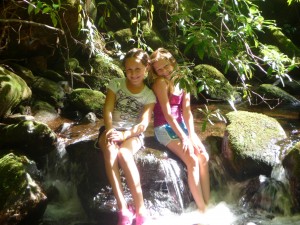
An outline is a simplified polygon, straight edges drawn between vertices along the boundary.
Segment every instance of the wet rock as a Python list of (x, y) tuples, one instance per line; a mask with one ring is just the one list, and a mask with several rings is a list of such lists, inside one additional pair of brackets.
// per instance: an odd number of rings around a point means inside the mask
[(257, 177), (250, 180), (249, 181), (242, 190), (242, 196), (240, 202), (240, 206), (241, 204), (244, 208), (251, 209), (262, 209), (270, 213), (278, 213), (286, 215), (290, 214), (291, 210), (291, 199), (288, 191), (284, 183), (273, 178), (269, 178), (262, 175)]
[[(183, 163), (173, 155), (165, 152), (166, 149), (156, 142), (152, 136), (146, 139), (146, 149), (139, 151), (135, 156), (136, 162), (140, 172), (142, 188), (146, 206), (152, 215), (162, 215), (178, 213), (182, 213), (189, 205), (193, 200), (189, 191), (186, 173)], [(95, 148), (95, 140), (77, 142), (66, 147), (71, 163), (77, 165), (77, 173), (73, 175), (79, 178), (77, 188), (79, 197), (84, 208), (88, 216), (98, 221), (106, 215), (110, 214), (116, 216), (117, 206), (116, 201), (106, 176), (103, 156), (100, 149)], [(121, 169), (121, 177), (127, 202), (132, 203), (132, 197), (126, 183), (125, 177)], [(160, 150), (150, 148), (147, 143), (154, 141), (151, 146), (156, 145)], [(114, 224), (113, 222), (108, 224)]]
[(41, 122), (46, 123), (49, 121), (56, 119), (59, 115), (58, 110), (56, 110), (54, 106), (47, 102), (39, 100), (35, 101), (34, 101), (32, 105), (32, 115), (34, 116), (35, 120)]
[(300, 212), (300, 142), (297, 142), (294, 147), (291, 148), (283, 160), (282, 164), (286, 171), (286, 174), (289, 182), (290, 190), (292, 196), (293, 202), (294, 211), (299, 212)]
[(87, 124), (90, 123), (95, 123), (97, 120), (96, 114), (92, 112), (91, 112), (87, 114), (86, 114), (82, 120), (81, 119), (81, 123)]

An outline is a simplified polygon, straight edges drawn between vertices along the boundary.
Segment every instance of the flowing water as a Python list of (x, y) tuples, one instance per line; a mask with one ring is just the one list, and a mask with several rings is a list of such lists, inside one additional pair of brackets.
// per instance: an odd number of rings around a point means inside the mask
[[(146, 224), (153, 225), (193, 225), (197, 224), (222, 225), (265, 225), (269, 224), (280, 225), (293, 225), (300, 224), (300, 214), (293, 214), (290, 210), (291, 200), (289, 194), (288, 184), (283, 167), (279, 164), (273, 169), (271, 177), (266, 177), (262, 175), (255, 179), (242, 182), (236, 182), (229, 177), (222, 165), (220, 158), (216, 157), (210, 163), (210, 171), (216, 182), (211, 184), (211, 200), (206, 212), (202, 215), (195, 210), (195, 205), (193, 204), (186, 208), (184, 213), (180, 215), (170, 213), (163, 216), (153, 215), (152, 219)], [(76, 185), (77, 178), (72, 176), (72, 171), (77, 169), (68, 162), (68, 158), (64, 148), (64, 144), (71, 141), (74, 142), (93, 137), (98, 129), (99, 124), (83, 125), (74, 126), (73, 130), (68, 130), (67, 134), (60, 136), (61, 144), (56, 153), (48, 157), (49, 165), (45, 173), (47, 174), (45, 186), (54, 186), (60, 191), (59, 198), (48, 206), (44, 216), (43, 224), (70, 225), (90, 225), (98, 224), (95, 222), (88, 221), (82, 208), (77, 194)], [(281, 144), (284, 151), (295, 142), (299, 140), (299, 130), (298, 110), (292, 111), (290, 109), (287, 111), (269, 111), (268, 115), (279, 120), (290, 138), (289, 142)], [(176, 195), (177, 202), (183, 209), (184, 207), (182, 192), (182, 182), (178, 179), (179, 175), (178, 167), (170, 161), (164, 160), (162, 164), (167, 178), (167, 188)], [(250, 198), (247, 194), (248, 189), (254, 182), (259, 183), (259, 188), (255, 195)], [(204, 135), (210, 136), (213, 132), (219, 133), (222, 129), (219, 127), (210, 126)], [(196, 112), (195, 121), (199, 122)], [(63, 121), (59, 121), (54, 127)]]

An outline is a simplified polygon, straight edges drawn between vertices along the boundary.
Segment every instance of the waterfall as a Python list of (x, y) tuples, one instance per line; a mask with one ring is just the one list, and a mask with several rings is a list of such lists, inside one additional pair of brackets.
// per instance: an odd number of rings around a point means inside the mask
[(175, 201), (180, 207), (183, 211), (184, 209), (184, 204), (182, 194), (184, 189), (184, 185), (183, 181), (180, 177), (180, 173), (181, 173), (180, 169), (176, 161), (173, 160), (163, 159), (161, 161), (165, 174), (165, 181), (168, 192), (169, 192)]
[(68, 159), (68, 155), (66, 152), (64, 141), (61, 139), (58, 140), (57, 150), (47, 155), (44, 171), (45, 177), (44, 187), (47, 191), (47, 194), (49, 202), (43, 218), (44, 222), (47, 221), (60, 221), (59, 225), (60, 224), (69, 224), (69, 221), (82, 221), (86, 217), (77, 194), (76, 181), (78, 178), (74, 177), (73, 175), (77, 168), (76, 165), (71, 164)]

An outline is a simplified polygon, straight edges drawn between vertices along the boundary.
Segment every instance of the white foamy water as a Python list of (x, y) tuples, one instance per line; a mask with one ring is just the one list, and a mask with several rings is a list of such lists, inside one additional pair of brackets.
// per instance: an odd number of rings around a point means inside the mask
[(222, 202), (221, 202), (216, 205), (208, 207), (205, 213), (202, 214), (197, 211), (195, 211), (184, 213), (180, 215), (174, 215), (152, 218), (144, 225), (166, 225), (168, 224), (177, 225), (228, 225), (233, 224), (236, 219), (235, 215), (230, 211), (229, 207), (226, 203)]

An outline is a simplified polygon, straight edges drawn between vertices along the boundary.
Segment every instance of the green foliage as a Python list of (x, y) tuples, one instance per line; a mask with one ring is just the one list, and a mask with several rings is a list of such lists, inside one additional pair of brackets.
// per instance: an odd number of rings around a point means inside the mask
[(143, 27), (142, 22), (146, 20), (149, 25), (149, 29), (150, 28), (152, 27), (152, 23), (154, 7), (152, 3), (152, 0), (138, 0), (137, 6), (136, 8), (132, 8), (130, 12), (131, 21), (131, 25), (133, 25), (135, 30), (134, 35), (136, 39), (137, 40), (132, 40), (137, 42), (137, 47), (145, 49), (149, 51), (153, 50), (147, 45), (145, 40), (144, 39), (144, 34), (145, 30)]
[(172, 75), (172, 79), (173, 79), (175, 84), (179, 84), (179, 87), (191, 93), (196, 97), (197, 97), (197, 90), (195, 84), (194, 86), (195, 78), (190, 67), (194, 65), (193, 64), (189, 64), (185, 62), (185, 63), (182, 64), (177, 66), (174, 71)]
[[(184, 53), (194, 52), (201, 61), (205, 58), (210, 58), (223, 66), (225, 74), (229, 71), (235, 71), (240, 78), (241, 91), (243, 90), (244, 97), (248, 97), (249, 92), (247, 82), (254, 77), (254, 72), (258, 69), (267, 75), (272, 76), (284, 82), (284, 78), (290, 79), (288, 73), (296, 66), (295, 61), (272, 46), (267, 45), (261, 42), (258, 37), (258, 33), (262, 33), (266, 30), (273, 31), (277, 29), (275, 21), (265, 19), (261, 14), (257, 5), (248, 0), (237, 0), (230, 2), (223, 0), (203, 0), (203, 4), (201, 8), (195, 8), (171, 14), (170, 24), (175, 24), (178, 29), (182, 32), (173, 31), (173, 35), (175, 35), (179, 45), (185, 46)], [(198, 90), (204, 90), (204, 88)]]
[(109, 0), (105, 0), (105, 1), (98, 2), (97, 5), (97, 6), (101, 6), (99, 7), (103, 8), (103, 13), (99, 19), (98, 22), (98, 26), (103, 29), (107, 29), (106, 26), (106, 19), (110, 17), (112, 9), (112, 6)]
[(289, 5), (290, 5), (294, 2), (300, 2), (300, 0), (287, 0), (288, 4)]
[(226, 123), (227, 122), (225, 117), (222, 114), (220, 110), (221, 109), (215, 109), (213, 110), (208, 108), (207, 105), (203, 105), (205, 106), (205, 109), (199, 108), (198, 109), (203, 115), (203, 120), (202, 129), (203, 133), (206, 129), (208, 121), (211, 125), (214, 125), (213, 119), (217, 119)]
[(89, 46), (90, 52), (89, 58), (90, 57), (98, 53), (99, 53), (99, 49), (96, 46), (97, 42), (96, 40), (98, 36), (99, 38), (99, 33), (97, 28), (94, 23), (94, 21), (90, 18), (82, 7), (79, 7), (79, 16), (80, 22), (79, 31), (85, 34), (86, 36), (85, 45)]
[(60, 18), (58, 14), (58, 12), (61, 8), (61, 2), (62, 1), (58, 0), (58, 3), (54, 3), (53, 0), (51, 5), (46, 3), (47, 2), (39, 1), (40, 0), (36, 1), (28, 2), (29, 4), (27, 11), (28, 9), (28, 14), (31, 14), (32, 12), (35, 14), (41, 13), (50, 15), (50, 17), (52, 21), (54, 27), (57, 27), (57, 23), (61, 23)]

